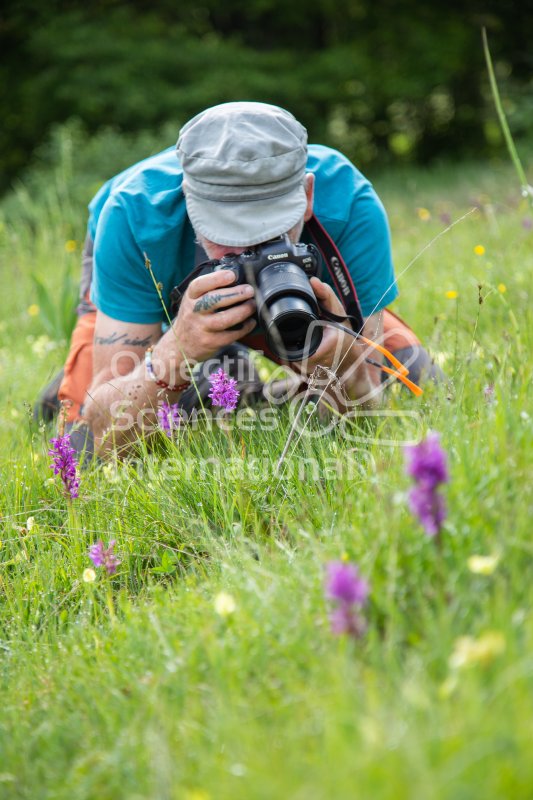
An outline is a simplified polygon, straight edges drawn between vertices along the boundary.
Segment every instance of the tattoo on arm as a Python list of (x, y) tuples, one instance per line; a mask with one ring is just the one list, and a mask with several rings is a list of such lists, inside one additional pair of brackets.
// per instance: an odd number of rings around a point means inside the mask
[(150, 335), (143, 338), (139, 338), (134, 336), (131, 336), (127, 333), (118, 335), (116, 331), (106, 336), (95, 336), (95, 343), (99, 345), (112, 345), (119, 342), (125, 345), (140, 347), (148, 347), (152, 341), (152, 336)]
[(239, 291), (223, 295), (219, 293), (207, 294), (200, 298), (194, 305), (193, 310), (195, 312), (209, 311), (221, 300), (225, 297), (227, 298), (241, 295)]

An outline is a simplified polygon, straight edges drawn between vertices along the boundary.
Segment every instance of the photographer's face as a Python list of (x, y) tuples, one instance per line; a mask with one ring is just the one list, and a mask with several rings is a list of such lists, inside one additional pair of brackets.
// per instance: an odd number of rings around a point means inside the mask
[[(239, 255), (252, 246), (256, 246), (263, 243), (258, 242), (253, 245), (249, 245), (245, 247), (241, 247), (222, 245), (213, 242), (201, 235), (197, 233), (197, 240), (206, 253), (209, 259), (214, 260), (219, 260), (226, 255), (231, 254)], [(304, 224), (312, 215), (313, 209), (314, 187), (314, 174), (308, 173), (305, 179), (305, 189), (307, 197), (307, 207), (304, 216), (297, 224), (287, 231), (290, 241), (296, 244), (300, 239)], [(186, 191), (186, 184), (184, 188)]]
[[(197, 240), (206, 253), (209, 259), (214, 259), (219, 260), (224, 256), (230, 254), (234, 254), (238, 255), (251, 247), (257, 245), (251, 245), (247, 247), (240, 247), (221, 245), (212, 242), (201, 235), (197, 235)], [(299, 223), (287, 232), (288, 237), (292, 243), (297, 243), (300, 239), (304, 223), (304, 218)]]
[(197, 241), (204, 250), (210, 260), (219, 260), (230, 253), (238, 255), (245, 251), (248, 247), (239, 247), (215, 244), (201, 235), (197, 234)]

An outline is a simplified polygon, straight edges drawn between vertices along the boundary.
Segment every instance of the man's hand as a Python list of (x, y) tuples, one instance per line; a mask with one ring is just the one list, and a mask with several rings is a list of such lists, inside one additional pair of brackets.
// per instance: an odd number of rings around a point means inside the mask
[[(336, 372), (339, 378), (348, 368), (363, 352), (361, 346), (354, 337), (330, 325), (324, 324), (322, 328), (323, 335), (322, 340), (316, 352), (305, 360), (301, 362), (296, 362), (300, 368), (305, 374), (310, 375), (317, 366), (326, 367)], [(330, 286), (313, 276), (310, 282), (316, 297), (321, 306), (332, 313), (342, 317), (346, 316), (346, 311)], [(347, 319), (343, 324), (347, 327), (351, 326)], [(294, 366), (295, 362), (291, 362), (290, 366)]]
[[(256, 308), (253, 287), (246, 283), (238, 286), (232, 286), (235, 280), (235, 275), (231, 270), (223, 269), (195, 278), (188, 286), (173, 325), (161, 338), (154, 349), (153, 356), (154, 369), (157, 377), (171, 384), (179, 383), (187, 377), (183, 367), (186, 363), (204, 361), (212, 356), (222, 347), (226, 347), (252, 332), (257, 323), (251, 317)], [(239, 326), (237, 330), (228, 330), (235, 325)]]
[[(172, 328), (168, 330), (158, 343), (153, 354), (155, 371), (158, 377), (168, 381), (168, 376), (184, 373), (180, 368), (183, 363), (203, 361), (211, 357), (221, 348), (230, 344), (249, 334), (256, 326), (255, 320), (250, 318), (256, 309), (253, 286), (246, 284), (232, 286), (236, 278), (233, 272), (225, 269), (212, 272), (194, 279), (187, 288)], [(234, 326), (239, 326), (237, 330), (229, 330)]]
[[(298, 368), (307, 375), (311, 374), (317, 366), (323, 366), (335, 372), (350, 399), (367, 401), (374, 392), (378, 394), (380, 382), (375, 368), (369, 368), (365, 361), (368, 348), (351, 335), (329, 325), (324, 325), (322, 342), (316, 352), (304, 361), (296, 363), (292, 362), (289, 366)], [(311, 277), (310, 282), (317, 299), (325, 309), (336, 315), (345, 316), (346, 311), (330, 286), (316, 277)], [(368, 338), (375, 338), (379, 335), (380, 323), (379, 315), (373, 315), (367, 319), (362, 333)], [(372, 351), (371, 355), (375, 360), (379, 360), (379, 356)], [(346, 319), (345, 326), (350, 328), (350, 323)]]
[[(360, 345), (354, 337), (330, 325), (323, 325), (323, 337), (320, 345), (316, 352), (303, 363), (306, 373), (310, 375), (317, 365), (323, 366), (336, 371), (340, 377), (350, 364), (360, 356), (362, 351)], [(346, 311), (330, 286), (313, 276), (310, 280), (311, 286), (320, 305), (333, 314), (345, 317)], [(343, 324), (347, 327), (351, 326), (347, 319)]]

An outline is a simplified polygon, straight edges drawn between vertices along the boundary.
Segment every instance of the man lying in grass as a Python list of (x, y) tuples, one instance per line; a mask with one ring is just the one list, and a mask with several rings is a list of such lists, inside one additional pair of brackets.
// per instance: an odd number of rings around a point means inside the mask
[[(87, 426), (97, 453), (126, 446), (139, 434), (145, 413), (162, 402), (188, 404), (207, 399), (200, 380), (191, 381), (190, 366), (223, 359), (225, 354), (245, 361), (250, 347), (264, 352), (305, 379), (320, 365), (335, 373), (342, 391), (341, 412), (354, 403), (374, 403), (382, 390), (381, 355), (352, 337), (346, 327), (384, 345), (393, 364), (407, 363), (412, 382), (436, 373), (427, 353), (409, 327), (386, 308), (398, 295), (392, 262), (388, 224), (382, 204), (368, 180), (339, 152), (320, 145), (307, 145), (307, 130), (288, 112), (276, 106), (239, 101), (212, 107), (197, 115), (182, 128), (177, 145), (131, 167), (106, 183), (92, 201), (83, 263), (82, 302), (58, 397), (69, 402), (69, 422), (81, 421)], [(249, 258), (250, 248), (265, 267), (261, 284), (256, 273), (223, 268)], [(315, 251), (303, 245), (296, 250), (304, 256), (294, 267), (293, 244), (314, 241), (319, 247), (315, 270), (309, 268)], [(285, 288), (281, 304), (268, 306), (265, 297), (281, 280)], [(213, 264), (183, 283), (195, 266), (206, 258), (218, 261), (234, 253), (228, 262)], [(169, 316), (172, 288), (183, 282), (174, 319)], [(336, 321), (337, 326), (308, 324), (312, 317)]]

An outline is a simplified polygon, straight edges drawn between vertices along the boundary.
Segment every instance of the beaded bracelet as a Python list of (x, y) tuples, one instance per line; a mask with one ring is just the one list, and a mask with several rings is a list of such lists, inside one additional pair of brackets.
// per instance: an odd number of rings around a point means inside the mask
[(172, 386), (165, 382), (156, 378), (153, 367), (152, 360), (152, 356), (153, 346), (150, 346), (145, 352), (145, 367), (150, 379), (154, 381), (155, 384), (170, 392), (180, 392), (187, 388), (190, 384), (190, 381), (186, 381), (181, 384)]

